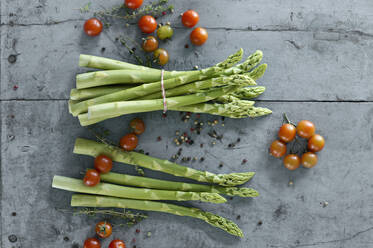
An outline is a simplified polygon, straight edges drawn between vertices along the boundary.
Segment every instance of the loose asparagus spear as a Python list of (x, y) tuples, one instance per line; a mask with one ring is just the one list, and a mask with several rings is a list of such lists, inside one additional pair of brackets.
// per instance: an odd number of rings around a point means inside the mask
[(241, 88), (237, 90), (230, 94), (231, 95), (241, 99), (251, 99), (257, 97), (265, 91), (265, 87), (261, 86), (258, 86), (254, 87), (249, 87)]
[(206, 185), (189, 183), (170, 181), (150, 178), (116, 173), (110, 172), (105, 174), (101, 174), (101, 181), (117, 184), (131, 186), (147, 188), (159, 189), (168, 190), (183, 191), (194, 192), (208, 192), (221, 194), (225, 194), (231, 196), (252, 197), (256, 197), (260, 194), (255, 190), (251, 188), (225, 187), (210, 185)]
[[(95, 105), (89, 107), (87, 114), (83, 114), (79, 115), (79, 121), (82, 126), (90, 125), (107, 119), (117, 117), (126, 114), (142, 112), (146, 112), (158, 110), (162, 110), (164, 108), (164, 104), (163, 99), (157, 99), (153, 100), (145, 100), (133, 101), (117, 102)], [(240, 86), (227, 86), (203, 93), (197, 93), (192, 95), (188, 95), (170, 98), (167, 99), (167, 107), (176, 106), (181, 106), (183, 105), (204, 102), (214, 99), (227, 93), (232, 92)]]
[(227, 202), (225, 198), (216, 193), (200, 192), (188, 192), (167, 190), (149, 189), (128, 187), (120, 186), (112, 184), (104, 183), (100, 183), (94, 187), (88, 187), (84, 185), (82, 179), (77, 179), (60, 176), (54, 176), (53, 180), (52, 187), (69, 191), (83, 193), (111, 196), (123, 198), (135, 199), (152, 200), (163, 200), (186, 201), (192, 200), (197, 201), (209, 202), (214, 203), (222, 203)]
[[(83, 101), (73, 105), (70, 108), (73, 115), (74, 116), (87, 112), (88, 107), (96, 104), (119, 101), (124, 101), (133, 99), (153, 93), (161, 90), (161, 81), (145, 84), (133, 88), (113, 93), (95, 98)], [(222, 73), (223, 71), (239, 61), (242, 57), (242, 51), (240, 51), (228, 57), (225, 61), (220, 63), (215, 66), (205, 69), (198, 71), (198, 74), (192, 74), (169, 79), (164, 81), (164, 85), (165, 89), (172, 88), (195, 81), (202, 80), (209, 78), (213, 75), (220, 72)]]
[[(114, 102), (95, 105), (88, 107), (88, 119), (95, 118), (104, 118), (134, 113), (155, 111), (158, 110), (162, 110), (164, 107), (164, 103), (163, 99), (156, 99), (152, 100), (140, 100), (130, 101)], [(203, 102), (206, 102), (214, 99), (218, 97), (232, 92), (239, 88), (239, 86), (228, 86), (219, 88), (210, 91), (175, 97), (167, 98), (167, 107), (169, 108), (176, 107)]]
[(192, 208), (180, 206), (172, 204), (153, 201), (125, 199), (110, 197), (76, 194), (72, 196), (71, 202), (71, 206), (76, 207), (111, 207), (128, 209), (133, 209), (149, 211), (155, 211), (168, 213), (181, 216), (187, 216), (200, 219), (231, 234), (236, 236), (243, 237), (243, 234), (239, 227), (233, 222), (222, 217), (209, 212), (203, 211), (197, 208)]
[(233, 186), (240, 185), (248, 181), (254, 176), (255, 172), (249, 172), (225, 174), (216, 174), (205, 171), (201, 171), (183, 166), (169, 161), (148, 156), (140, 153), (124, 151), (117, 147), (89, 140), (78, 138), (75, 143), (74, 152), (76, 154), (89, 155), (95, 157), (101, 154), (104, 154), (110, 157), (114, 161), (134, 165), (138, 165), (142, 167), (170, 174), (176, 176), (193, 179), (197, 181), (218, 184), (222, 186)]
[(84, 89), (77, 89), (75, 88), (71, 89), (70, 94), (70, 99), (73, 100), (79, 100), (79, 101), (93, 98), (112, 93), (122, 90), (128, 89), (132, 87), (136, 87), (139, 85), (135, 84), (134, 85), (130, 84), (132, 85), (109, 86), (96, 87)]

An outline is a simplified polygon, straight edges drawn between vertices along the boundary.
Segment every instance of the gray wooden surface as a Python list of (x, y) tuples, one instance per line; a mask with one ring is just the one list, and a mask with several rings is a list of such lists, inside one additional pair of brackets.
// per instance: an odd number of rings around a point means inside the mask
[[(259, 83), (266, 86), (267, 90), (258, 105), (270, 107), (274, 112), (271, 116), (252, 120), (226, 120), (224, 128), (219, 124), (215, 129), (224, 135), (222, 143), (200, 149), (198, 145), (184, 148), (184, 155), (207, 158), (203, 163), (185, 163), (189, 166), (218, 173), (237, 171), (256, 171), (257, 175), (249, 185), (259, 190), (262, 196), (255, 199), (232, 198), (227, 204), (217, 205), (197, 203), (184, 203), (218, 213), (237, 222), (245, 234), (243, 239), (236, 238), (197, 220), (158, 213), (149, 213), (149, 218), (133, 227), (116, 227), (112, 236), (126, 240), (128, 247), (196, 247), (316, 247), (329, 248), (352, 247), (373, 247), (373, 166), (373, 62), (373, 2), (369, 0), (313, 1), (268, 0), (258, 1), (241, 0), (189, 1), (175, 1), (175, 15), (163, 17), (162, 21), (171, 21), (177, 28), (173, 41), (163, 45), (170, 51), (171, 59), (167, 69), (191, 69), (195, 64), (204, 67), (214, 64), (241, 47), (245, 49), (247, 55), (257, 49), (263, 50), (268, 70)], [(76, 177), (86, 168), (92, 166), (92, 158), (72, 154), (74, 140), (78, 137), (92, 138), (90, 132), (80, 126), (67, 110), (67, 100), (76, 73), (80, 71), (77, 62), (79, 53), (95, 54), (135, 62), (114, 39), (119, 34), (140, 38), (136, 25), (125, 28), (120, 21), (97, 38), (87, 38), (82, 31), (82, 24), (92, 13), (82, 14), (77, 9), (87, 3), (71, 0), (1, 0), (1, 6), (1, 248), (22, 247), (81, 247), (84, 239), (94, 234), (93, 226), (100, 218), (73, 216), (57, 209), (68, 209), (71, 193), (51, 189), (51, 180), (54, 174)], [(300, 169), (292, 173), (283, 168), (280, 161), (267, 156), (267, 149), (282, 122), (282, 112), (287, 112), (293, 120), (309, 119), (315, 122), (319, 132), (326, 137), (326, 147), (320, 155), (319, 165), (311, 170)], [(162, 121), (159, 112), (138, 115), (147, 123), (148, 130), (140, 139), (141, 148), (160, 158), (170, 158), (179, 149), (171, 143), (176, 130), (189, 130), (191, 123), (181, 123), (179, 113), (171, 113)], [(192, 7), (202, 16), (199, 25), (208, 27), (209, 39), (205, 46), (184, 48), (190, 31), (181, 26), (178, 14)], [(118, 139), (127, 129), (127, 123), (134, 115), (104, 122), (103, 126), (112, 130), (111, 139)], [(91, 8), (108, 7), (122, 1), (93, 1)], [(196, 144), (212, 142), (205, 128), (204, 134), (195, 138)], [(133, 167), (117, 164), (114, 170), (135, 174)], [(146, 171), (147, 175), (160, 178), (177, 179), (160, 173)], [(242, 142), (234, 149), (228, 149), (227, 145), (240, 137)], [(9, 55), (16, 55), (16, 63), (9, 63)], [(215, 120), (210, 116), (202, 116), (202, 120)], [(248, 159), (247, 164), (241, 165), (242, 159)], [(145, 235), (150, 230), (152, 237)], [(134, 233), (137, 227), (141, 233)]]

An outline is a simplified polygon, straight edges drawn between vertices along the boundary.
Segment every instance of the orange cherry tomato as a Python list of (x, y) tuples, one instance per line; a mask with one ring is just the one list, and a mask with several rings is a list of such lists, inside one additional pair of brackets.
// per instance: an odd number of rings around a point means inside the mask
[(127, 151), (131, 151), (135, 149), (137, 147), (138, 143), (138, 137), (134, 134), (130, 133), (132, 134), (128, 134), (122, 137), (120, 141), (120, 147)]
[(301, 160), (300, 159), (298, 155), (293, 154), (289, 154), (285, 156), (283, 161), (285, 168), (289, 169), (290, 170), (294, 170), (298, 168), (299, 168)]
[(315, 153), (311, 152), (308, 152), (303, 154), (301, 160), (301, 164), (306, 168), (310, 168), (314, 167), (317, 164), (318, 160), (317, 155)]
[(314, 124), (310, 121), (306, 120), (303, 120), (299, 122), (296, 129), (297, 129), (297, 132), (300, 137), (307, 139), (311, 138), (314, 134), (316, 129)]
[(128, 8), (132, 9), (136, 9), (140, 7), (142, 5), (143, 1), (144, 0), (125, 0), (125, 6)]
[(159, 48), (155, 51), (154, 52), (154, 57), (159, 65), (163, 66), (163, 65), (167, 64), (169, 60), (169, 56), (168, 52), (165, 49)]
[(84, 248), (101, 248), (101, 245), (99, 240), (95, 238), (89, 238), (85, 240), (84, 244)]
[(100, 175), (98, 171), (94, 169), (91, 169), (87, 170), (85, 175), (83, 179), (83, 183), (87, 186), (92, 187), (96, 185), (100, 182)]
[(136, 119), (131, 120), (130, 125), (131, 128), (136, 135), (138, 135), (142, 134), (145, 130), (145, 125), (143, 121), (139, 118), (134, 118)]
[(321, 135), (317, 134), (314, 134), (308, 141), (308, 149), (313, 152), (318, 152), (322, 150), (325, 144), (325, 140), (324, 139)]
[(142, 47), (144, 51), (148, 52), (152, 52), (155, 51), (158, 47), (158, 43), (157, 39), (153, 36), (148, 36), (147, 38), (143, 39)]
[(288, 124), (283, 124), (279, 130), (278, 135), (279, 139), (284, 142), (287, 143), (291, 141), (295, 138), (296, 134), (296, 129), (294, 125), (287, 123)]
[(198, 23), (199, 19), (199, 16), (197, 12), (193, 10), (188, 10), (182, 14), (182, 21), (183, 25), (190, 28), (194, 26)]
[(103, 221), (98, 223), (97, 222), (95, 230), (98, 236), (102, 238), (106, 238), (110, 236), (112, 233), (112, 225), (109, 223), (105, 221)]
[(121, 240), (117, 240), (119, 239), (111, 241), (111, 243), (110, 243), (108, 248), (126, 248), (126, 247), (125, 243)]
[(140, 28), (142, 32), (147, 33), (151, 33), (155, 31), (157, 27), (157, 23), (153, 16), (149, 16), (151, 15), (148, 15), (141, 17), (138, 23), (139, 27)]
[(276, 140), (271, 144), (270, 149), (270, 154), (275, 157), (278, 158), (284, 156), (286, 152), (287, 148), (286, 149), (286, 144), (281, 141), (277, 140)]
[(84, 25), (84, 30), (87, 35), (92, 36), (96, 36), (100, 34), (102, 32), (103, 26), (102, 22), (96, 18), (91, 18), (86, 21)]
[(101, 173), (108, 173), (112, 168), (112, 159), (104, 155), (100, 155), (95, 158), (94, 165), (95, 169)]
[(192, 31), (190, 35), (190, 39), (193, 44), (198, 46), (202, 45), (206, 42), (208, 38), (208, 34), (206, 29), (199, 27), (197, 27)]

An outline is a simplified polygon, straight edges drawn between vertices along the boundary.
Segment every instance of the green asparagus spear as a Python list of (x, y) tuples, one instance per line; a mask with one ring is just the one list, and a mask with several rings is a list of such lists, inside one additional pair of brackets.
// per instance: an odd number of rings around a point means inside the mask
[[(83, 73), (76, 76), (76, 85), (77, 89), (82, 89), (100, 86), (123, 84), (148, 83), (155, 82), (159, 81), (161, 77), (161, 71), (154, 71), (132, 70), (107, 70), (105, 71), (100, 71)], [(164, 80), (175, 78), (170, 72), (164, 72)], [(186, 75), (198, 75), (200, 71), (192, 71)]]
[[(107, 119), (117, 117), (126, 114), (142, 112), (146, 112), (158, 110), (162, 110), (164, 108), (164, 104), (163, 99), (156, 99), (154, 100), (146, 100), (132, 101), (118, 102), (95, 105), (91, 106), (88, 113), (79, 115), (79, 121), (82, 126), (90, 125)], [(228, 86), (205, 92), (197, 93), (192, 95), (188, 95), (182, 96), (177, 97), (167, 98), (167, 107), (178, 106), (195, 103), (204, 102), (214, 99), (217, 97), (233, 91), (240, 86)]]
[[(116, 60), (100, 57), (88, 55), (81, 54), (79, 60), (79, 66), (99, 69), (110, 70), (140, 70), (150, 72), (160, 72), (160, 70), (152, 68), (136, 65)], [(242, 59), (243, 49), (241, 48), (235, 53), (229, 56), (226, 61), (217, 64), (216, 66), (223, 68), (228, 68), (232, 66)], [(167, 73), (172, 73), (172, 77), (176, 77), (196, 72), (194, 71), (172, 71)]]
[(98, 69), (111, 70), (134, 70), (153, 71), (157, 71), (159, 70), (155, 69), (138, 65), (136, 65), (129, 63), (107, 58), (89, 55), (81, 54), (79, 58), (79, 66), (82, 67), (94, 68)]
[[(221, 103), (231, 103), (236, 101), (240, 101), (241, 99), (236, 97), (232, 95), (234, 92), (228, 95), (224, 95), (219, 97), (214, 100)], [(256, 102), (252, 102), (252, 106), (254, 103)]]
[(128, 187), (120, 186), (112, 184), (104, 183), (100, 183), (93, 187), (88, 187), (83, 184), (83, 180), (79, 179), (70, 178), (61, 176), (54, 176), (53, 180), (52, 187), (69, 191), (84, 193), (118, 197), (123, 198), (135, 199), (152, 200), (163, 200), (186, 201), (192, 200), (197, 201), (209, 202), (214, 203), (222, 203), (227, 202), (225, 198), (216, 193), (202, 192), (191, 192), (175, 191), (167, 190), (149, 189)]
[(181, 216), (187, 216), (200, 219), (231, 234), (236, 236), (243, 237), (243, 233), (240, 229), (235, 223), (220, 216), (194, 208), (185, 207), (172, 204), (153, 201), (140, 200), (126, 199), (111, 197), (88, 195), (76, 194), (72, 196), (71, 202), (71, 206), (76, 207), (111, 207), (129, 209), (133, 209), (149, 211), (155, 211), (168, 213)]
[(134, 85), (130, 84), (132, 85), (109, 86), (96, 87), (84, 89), (77, 89), (75, 88), (71, 89), (70, 95), (70, 99), (73, 100), (77, 100), (82, 101), (80, 100), (85, 100), (116, 92), (122, 90), (128, 89), (132, 87), (136, 87), (139, 85), (135, 84)]
[(95, 157), (101, 154), (104, 154), (110, 157), (114, 161), (134, 165), (138, 165), (142, 167), (170, 174), (176, 176), (193, 179), (197, 181), (218, 184), (222, 186), (233, 186), (240, 185), (248, 181), (254, 176), (255, 172), (249, 172), (225, 174), (216, 174), (205, 171), (201, 171), (190, 168), (168, 161), (148, 156), (140, 153), (124, 151), (117, 147), (89, 140), (78, 138), (76, 141), (74, 149), (74, 153), (77, 154), (89, 155)]
[(261, 86), (257, 86), (255, 87), (247, 87), (241, 88), (230, 94), (232, 96), (242, 99), (251, 99), (257, 97), (265, 91), (265, 87)]
[(211, 185), (207, 185), (188, 183), (156, 179), (143, 177), (110, 172), (105, 174), (101, 174), (101, 181), (117, 184), (138, 187), (157, 189), (170, 190), (180, 191), (197, 192), (208, 192), (221, 194), (225, 194), (231, 196), (252, 197), (256, 197), (260, 194), (255, 190), (251, 188), (225, 187)]
[(218, 115), (227, 117), (232, 118), (241, 118), (252, 117), (252, 118), (270, 114), (272, 111), (266, 108), (255, 107), (253, 106), (254, 102), (253, 101), (239, 100), (234, 101), (222, 104), (216, 103), (211, 104), (207, 103), (203, 103), (197, 104), (178, 107), (171, 107), (170, 110), (174, 110), (181, 111), (199, 113), (206, 113), (214, 115)]
[[(155, 111), (158, 110), (162, 110), (164, 107), (164, 103), (163, 99), (156, 99), (152, 100), (138, 100), (132, 101), (114, 102), (95, 105), (88, 107), (88, 119), (93, 118), (103, 118), (122, 115), (134, 113)], [(234, 91), (240, 87), (238, 86), (226, 86), (209, 91), (187, 95), (167, 98), (167, 106), (168, 108), (181, 106), (203, 102), (207, 102), (216, 98)]]

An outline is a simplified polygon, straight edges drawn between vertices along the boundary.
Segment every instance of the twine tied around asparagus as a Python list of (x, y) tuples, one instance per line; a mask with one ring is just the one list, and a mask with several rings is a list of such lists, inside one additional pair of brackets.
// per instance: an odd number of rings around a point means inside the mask
[(163, 113), (164, 115), (167, 111), (167, 104), (165, 91), (164, 82), (164, 69), (162, 69), (161, 72), (161, 87), (163, 100), (163, 104), (164, 110), (163, 108)]

